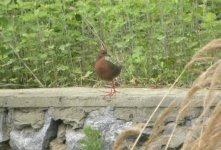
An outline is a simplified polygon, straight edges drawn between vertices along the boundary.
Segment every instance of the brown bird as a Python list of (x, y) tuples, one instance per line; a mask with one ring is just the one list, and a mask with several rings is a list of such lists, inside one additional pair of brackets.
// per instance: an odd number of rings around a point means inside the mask
[(120, 74), (122, 66), (118, 66), (109, 61), (105, 59), (106, 56), (110, 56), (107, 52), (107, 51), (102, 49), (99, 53), (98, 57), (97, 58), (95, 66), (95, 70), (98, 76), (103, 80), (108, 81), (112, 81), (112, 83), (111, 92), (104, 96), (111, 96), (116, 95), (115, 84), (114, 78), (118, 76)]

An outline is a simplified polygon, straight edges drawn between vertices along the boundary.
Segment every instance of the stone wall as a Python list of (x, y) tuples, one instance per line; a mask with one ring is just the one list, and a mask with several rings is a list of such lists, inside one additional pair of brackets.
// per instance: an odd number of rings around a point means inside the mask
[[(116, 138), (122, 131), (133, 126), (134, 124), (146, 121), (151, 113), (167, 91), (167, 89), (157, 89), (153, 90), (149, 89), (134, 88), (126, 89), (117, 89), (121, 92), (118, 95), (111, 98), (100, 96), (110, 89), (78, 88), (57, 88), (53, 89), (31, 89), (9, 90), (0, 90), (0, 149), (5, 150), (9, 149), (18, 150), (80, 150), (80, 142), (85, 136), (82, 131), (84, 127), (89, 126), (100, 131), (101, 131), (105, 144), (103, 149), (106, 150), (112, 150), (111, 149)], [(160, 108), (158, 114), (169, 105), (172, 100), (176, 100), (177, 102), (176, 106), (174, 106), (174, 111), (167, 120), (165, 125), (166, 127), (162, 134), (162, 136), (170, 134), (175, 121), (176, 112), (186, 93), (186, 89), (174, 89), (168, 96)], [(187, 133), (186, 127), (187, 128), (192, 126), (196, 117), (198, 116), (202, 109), (202, 103), (198, 103), (185, 119), (176, 131), (177, 140), (173, 141), (170, 146), (171, 149), (178, 149), (182, 144)], [(145, 133), (147, 137), (151, 132), (151, 126), (158, 115), (155, 115), (152, 120), (148, 130)], [(197, 97), (202, 97), (204, 93), (203, 91), (198, 93)], [(161, 149), (158, 143), (159, 147), (155, 149)], [(220, 100), (221, 96), (216, 99)]]

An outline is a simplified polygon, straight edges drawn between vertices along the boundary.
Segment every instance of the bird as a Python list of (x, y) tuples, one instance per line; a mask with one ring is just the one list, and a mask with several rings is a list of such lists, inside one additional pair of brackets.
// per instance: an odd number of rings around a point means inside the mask
[(105, 49), (101, 49), (97, 57), (95, 67), (95, 71), (99, 78), (106, 81), (112, 81), (111, 92), (106, 95), (103, 96), (110, 96), (110, 97), (114, 95), (116, 95), (115, 83), (114, 79), (120, 74), (122, 67), (123, 66), (119, 66), (107, 60), (106, 59), (107, 56), (110, 56)]

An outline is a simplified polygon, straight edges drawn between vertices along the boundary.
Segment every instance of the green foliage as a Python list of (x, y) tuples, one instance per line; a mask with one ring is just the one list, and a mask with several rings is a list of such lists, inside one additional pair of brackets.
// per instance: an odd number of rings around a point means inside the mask
[[(124, 67), (121, 77), (128, 86), (132, 79), (137, 79), (142, 86), (149, 84), (157, 84), (166, 85), (172, 83), (181, 71), (186, 63), (195, 52), (200, 47), (212, 39), (220, 37), (221, 25), (221, 5), (219, 0), (195, 1), (174, 0), (172, 1), (163, 0), (159, 1), (155, 0), (129, 0), (125, 1), (99, 0), (93, 1), (87, 0), (1, 0), (0, 5), (0, 83), (6, 83), (26, 85), (30, 87), (38, 87), (39, 85), (37, 81), (22, 62), (24, 62), (46, 87), (73, 86), (94, 85), (97, 79), (93, 71), (97, 53), (100, 47), (100, 43), (98, 37), (105, 43), (118, 63), (122, 63)], [(181, 85), (188, 85), (194, 77), (194, 72), (189, 75), (187, 74), (181, 80)], [(16, 53), (20, 54), (21, 60), (17, 57)]]
[(84, 132), (85, 136), (87, 137), (81, 141), (81, 144), (82, 150), (101, 150), (103, 145), (103, 142), (102, 137), (100, 131), (94, 129), (90, 127), (86, 127), (83, 132)]

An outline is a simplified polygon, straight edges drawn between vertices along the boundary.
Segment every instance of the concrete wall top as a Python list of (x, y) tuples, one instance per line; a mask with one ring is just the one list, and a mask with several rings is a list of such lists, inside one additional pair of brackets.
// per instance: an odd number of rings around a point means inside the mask
[[(29, 107), (33, 108), (38, 107), (45, 107), (43, 108), (52, 107), (104, 107), (108, 106), (121, 107), (128, 107), (126, 108), (135, 107), (137, 108), (142, 107), (155, 107), (163, 97), (167, 92), (168, 94), (168, 89), (159, 89), (137, 88), (118, 88), (119, 93), (117, 93), (117, 96), (109, 97), (102, 97), (105, 93), (110, 91), (110, 89), (98, 88), (72, 87), (74, 88), (50, 88), (28, 89), (6, 89), (0, 90), (0, 107), (18, 108), (25, 107)], [(176, 100), (178, 105), (181, 103), (187, 92), (187, 89), (173, 89), (170, 93), (166, 98), (161, 107), (167, 107), (172, 100)], [(195, 97), (201, 97), (203, 102), (203, 96), (205, 96), (207, 90), (204, 90), (197, 93)], [(221, 99), (220, 91), (216, 91), (218, 92), (218, 96), (217, 100)], [(200, 102), (198, 106), (203, 105)]]

